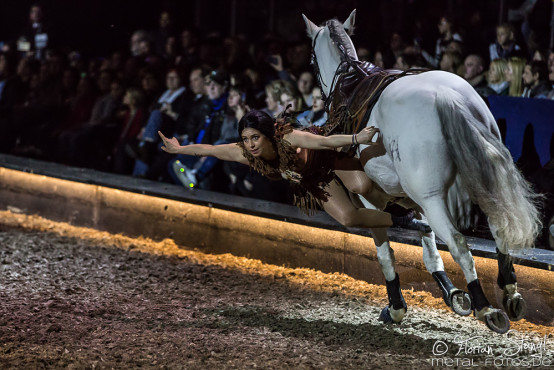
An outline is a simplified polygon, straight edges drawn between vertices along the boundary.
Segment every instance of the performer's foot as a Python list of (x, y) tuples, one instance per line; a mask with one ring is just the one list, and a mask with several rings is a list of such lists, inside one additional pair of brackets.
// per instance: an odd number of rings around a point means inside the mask
[(426, 223), (422, 221), (415, 218), (415, 212), (411, 210), (407, 215), (399, 217), (390, 215), (393, 223), (393, 227), (398, 227), (413, 230), (419, 231), (425, 233), (430, 233), (432, 230), (430, 226)]

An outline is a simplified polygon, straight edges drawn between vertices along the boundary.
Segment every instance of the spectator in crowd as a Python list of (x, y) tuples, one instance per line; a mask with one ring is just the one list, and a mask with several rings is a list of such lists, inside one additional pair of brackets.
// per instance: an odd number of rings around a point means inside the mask
[(0, 136), (0, 152), (9, 152), (15, 143), (17, 136), (17, 128), (13, 126), (13, 115), (24, 103), (26, 95), (28, 91), (28, 82), (30, 75), (25, 76), (23, 66), (28, 65), (28, 59), (24, 59), (20, 62), (16, 74), (17, 56), (12, 52), (0, 53), (0, 128), (3, 132)]
[(509, 94), (507, 95), (514, 97), (521, 97), (523, 93), (523, 72), (526, 64), (526, 60), (522, 58), (518, 57), (510, 57), (508, 61), (508, 67), (506, 73), (506, 80), (510, 83)]
[(422, 55), (427, 62), (427, 63), (436, 68), (439, 67), (442, 57), (442, 56), (446, 51), (447, 46), (453, 39), (459, 42), (463, 42), (461, 35), (455, 31), (452, 20), (448, 17), (444, 16), (439, 19), (438, 28), (440, 35), (436, 42), (434, 53), (435, 54), (431, 54), (422, 49)]
[(170, 12), (166, 11), (162, 11), (160, 14), (158, 28), (151, 32), (151, 37), (153, 42), (153, 46), (155, 51), (158, 55), (164, 55), (166, 45), (168, 38), (174, 36), (173, 25), (172, 18)]
[(505, 59), (494, 59), (490, 64), (489, 69), (487, 75), (488, 84), (487, 85), (494, 93), (492, 94), (496, 95), (507, 96), (509, 91), (509, 82), (506, 77), (506, 72), (508, 68), (508, 64)]
[(277, 117), (281, 113), (284, 108), (280, 102), (281, 96), (283, 89), (283, 84), (281, 80), (275, 80), (266, 85), (265, 90), (266, 97), (265, 99), (266, 107), (261, 110), (273, 117)]
[(144, 94), (140, 89), (132, 87), (126, 90), (122, 103), (128, 109), (121, 111), (118, 115), (119, 127), (117, 140), (111, 152), (111, 163), (112, 171), (120, 174), (131, 175), (135, 164), (135, 156), (126, 149), (139, 139), (139, 134), (144, 124), (146, 114), (143, 104)]
[(52, 31), (46, 23), (45, 25), (44, 18), (43, 9), (41, 5), (37, 3), (31, 5), (29, 12), (29, 22), (20, 36), (17, 41), (17, 50), (28, 55), (32, 55), (39, 60), (44, 60), (46, 57), (46, 53), (47, 48), (52, 47)]
[(299, 76), (297, 82), (297, 87), (301, 94), (304, 101), (303, 105), (308, 106), (308, 107), (312, 105), (312, 89), (314, 85), (314, 76), (312, 72), (308, 71), (303, 71)]
[(108, 92), (98, 98), (92, 110), (90, 120), (75, 130), (67, 133), (61, 140), (61, 146), (67, 146), (67, 163), (77, 166), (84, 167), (89, 167), (99, 169), (106, 169), (105, 162), (115, 144), (119, 130), (119, 126), (116, 115), (121, 108), (122, 99), (125, 92), (123, 84), (119, 80), (115, 80), (110, 83), (110, 88)]
[(143, 94), (142, 101), (143, 106), (147, 107), (151, 110), (155, 109), (156, 105), (158, 104), (157, 101), (160, 96), (162, 92), (161, 87), (163, 86), (158, 76), (153, 70), (148, 69), (145, 70), (140, 82), (140, 86), (142, 90)]
[(470, 54), (465, 58), (464, 63), (464, 72), (463, 76), (466, 81), (476, 89), (481, 88), (487, 85), (486, 79), (484, 71), (484, 61), (482, 57), (478, 55), (474, 54)]
[(196, 30), (192, 28), (187, 28), (182, 31), (179, 38), (181, 54), (176, 58), (176, 65), (185, 70), (190, 70), (191, 67), (199, 63), (198, 54), (198, 48), (199, 38), (198, 34)]
[(512, 25), (508, 23), (504, 23), (497, 26), (496, 31), (496, 41), (489, 46), (489, 57), (491, 61), (502, 58), (506, 59), (512, 56), (522, 56), (522, 51), (520, 46), (516, 44), (514, 30)]
[(280, 105), (286, 108), (290, 105), (293, 112), (301, 111), (305, 109), (305, 104), (302, 95), (298, 90), (295, 84), (289, 81), (281, 81), (283, 85), (280, 98)]
[(542, 61), (532, 61), (524, 67), (523, 78), (525, 87), (522, 96), (532, 98), (546, 98), (552, 89), (552, 85), (548, 80), (548, 75), (547, 64)]
[[(203, 117), (191, 111), (191, 118), (199, 117), (198, 121), (189, 120), (188, 124), (193, 128), (194, 134), (188, 137), (186, 141), (182, 143), (183, 145), (194, 144), (215, 144), (220, 138), (222, 128), (227, 112), (227, 103), (229, 83), (229, 76), (225, 71), (219, 70), (213, 70), (205, 76), (206, 95), (209, 100), (209, 106), (197, 106), (197, 108), (207, 113)], [(195, 186), (205, 189), (211, 189), (214, 185), (213, 176), (211, 176), (216, 174), (212, 171), (217, 163), (213, 163), (209, 168), (204, 168), (204, 171), (196, 173), (195, 181), (191, 181), (187, 178), (183, 178), (182, 173), (189, 173), (194, 169), (198, 170), (197, 165), (201, 167), (203, 163), (198, 157), (186, 155), (180, 155), (169, 162), (169, 173), (176, 181), (186, 187)], [(223, 184), (217, 183), (218, 187)]]
[(183, 85), (183, 80), (178, 69), (170, 69), (166, 75), (166, 89), (163, 94), (159, 97), (154, 108), (150, 113), (146, 127), (138, 147), (130, 149), (136, 153), (137, 161), (134, 172), (134, 176), (145, 176), (149, 167), (148, 165), (157, 152), (159, 140), (156, 136), (157, 129), (163, 129), (169, 132), (174, 132), (176, 127), (177, 121), (184, 99), (184, 93), (186, 89)]
[(77, 93), (70, 103), (70, 110), (65, 120), (55, 128), (51, 135), (55, 139), (56, 145), (52, 146), (57, 149), (56, 155), (58, 160), (71, 165), (71, 148), (69, 143), (74, 136), (78, 135), (79, 131), (83, 129), (90, 120), (93, 108), (99, 96), (98, 89), (93, 79), (87, 76), (83, 76), (79, 81), (77, 89)]
[(447, 51), (442, 54), (440, 61), (440, 66), (439, 64), (441, 70), (457, 74), (460, 72), (460, 69), (463, 65), (463, 61), (460, 54), (453, 52)]
[[(247, 111), (245, 91), (236, 86), (232, 86), (229, 91), (226, 109), (218, 139), (214, 143), (213, 145), (226, 144), (239, 141), (238, 128), (238, 123)], [(186, 166), (177, 159), (173, 164), (174, 177), (182, 184), (191, 188), (196, 187), (201, 183), (205, 184), (205, 180), (219, 163), (219, 159), (212, 157), (202, 157), (195, 162), (192, 168)], [(234, 166), (227, 166), (225, 171), (228, 176), (232, 186), (235, 186), (238, 178), (243, 178), (245, 174)]]
[(313, 103), (311, 109), (304, 112), (296, 117), (302, 126), (307, 127), (311, 125), (318, 126), (322, 126), (327, 122), (328, 116), (325, 110), (325, 103), (322, 98), (322, 94), (320, 86), (315, 86), (312, 90), (312, 99)]
[(130, 42), (130, 52), (132, 56), (136, 57), (144, 54), (145, 50), (144, 49), (144, 42), (147, 41), (148, 37), (148, 33), (146, 31), (142, 30), (137, 30), (131, 35)]

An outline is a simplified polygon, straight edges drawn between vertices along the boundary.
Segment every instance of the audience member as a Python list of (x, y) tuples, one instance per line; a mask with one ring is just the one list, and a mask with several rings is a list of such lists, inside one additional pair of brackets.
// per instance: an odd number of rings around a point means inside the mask
[(312, 99), (313, 103), (311, 109), (304, 112), (300, 114), (297, 118), (302, 126), (307, 127), (311, 125), (318, 126), (322, 126), (327, 122), (328, 116), (325, 110), (325, 103), (322, 99), (321, 87), (315, 86), (312, 90)]
[(547, 64), (542, 61), (532, 61), (524, 67), (523, 78), (525, 88), (522, 97), (537, 98), (546, 98), (552, 89), (552, 85), (548, 80), (548, 75)]
[(491, 61), (502, 58), (506, 59), (512, 56), (521, 56), (522, 52), (521, 48), (517, 43), (516, 45), (514, 30), (512, 25), (508, 23), (504, 23), (497, 26), (496, 31), (496, 41), (489, 46), (489, 57)]
[(526, 64), (526, 60), (522, 58), (518, 57), (510, 57), (508, 61), (508, 67), (506, 73), (506, 80), (510, 82), (509, 94), (507, 95), (514, 97), (521, 97), (523, 93), (523, 72)]
[(112, 171), (120, 174), (131, 175), (134, 168), (136, 153), (129, 153), (128, 148), (139, 140), (139, 134), (143, 127), (145, 120), (145, 110), (143, 105), (144, 93), (139, 89), (131, 87), (126, 90), (122, 103), (127, 109), (119, 113), (118, 120), (120, 120), (118, 137), (111, 154), (111, 163)]
[(312, 72), (308, 71), (303, 71), (299, 76), (297, 82), (297, 87), (301, 94), (304, 101), (303, 105), (308, 106), (308, 107), (312, 105), (312, 89), (314, 85), (314, 76)]
[(481, 88), (486, 86), (487, 84), (484, 71), (484, 61), (482, 57), (478, 55), (474, 54), (470, 54), (465, 58), (464, 65), (464, 72), (463, 76), (466, 81), (476, 89)]
[(453, 40), (460, 42), (462, 42), (462, 38), (459, 33), (455, 32), (452, 20), (448, 17), (444, 16), (439, 19), (438, 28), (440, 36), (437, 40), (435, 47), (434, 54), (431, 54), (422, 49), (422, 55), (427, 62), (429, 64), (434, 67), (439, 67), (442, 57), (442, 56), (446, 51), (447, 45)]
[(508, 68), (508, 64), (505, 59), (494, 59), (490, 64), (487, 76), (488, 83), (487, 86), (493, 91), (495, 95), (507, 96), (509, 91), (509, 82), (506, 77), (506, 72)]
[[(181, 145), (187, 145), (191, 143), (200, 144), (214, 144), (219, 140), (227, 109), (227, 103), (229, 83), (229, 76), (225, 71), (219, 70), (217, 71), (212, 71), (205, 76), (206, 95), (209, 100), (209, 105), (196, 105), (195, 109), (200, 110), (204, 115), (196, 114), (192, 112), (188, 124), (192, 130), (193, 134), (183, 141)], [(217, 162), (212, 162), (213, 165), (201, 174), (203, 178), (197, 178), (197, 182), (191, 181), (187, 178), (183, 178), (181, 174), (187, 171), (195, 169), (198, 164), (199, 168), (203, 163), (198, 157), (190, 156), (180, 155), (169, 162), (169, 173), (174, 180), (186, 187), (189, 187), (191, 183), (195, 186), (205, 189), (211, 189), (213, 185), (213, 170)]]

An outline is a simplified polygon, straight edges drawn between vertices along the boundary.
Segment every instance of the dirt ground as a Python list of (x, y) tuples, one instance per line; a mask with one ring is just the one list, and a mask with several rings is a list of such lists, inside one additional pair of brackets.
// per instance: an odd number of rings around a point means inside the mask
[(448, 311), (442, 301), (425, 292), (403, 291), (410, 309), (403, 322), (397, 325), (385, 325), (376, 320), (386, 300), (385, 286), (374, 285), (339, 274), (327, 274), (307, 269), (290, 269), (230, 255), (210, 255), (175, 245), (171, 240), (156, 242), (145, 239), (135, 239), (8, 212), (0, 212), (0, 368), (92, 368), (251, 369), (321, 369), (460, 368), (477, 366), (484, 368), (554, 367), (554, 336), (552, 327), (534, 325), (523, 320), (512, 325), (513, 330), (507, 336), (493, 333), (472, 317), (460, 317)]

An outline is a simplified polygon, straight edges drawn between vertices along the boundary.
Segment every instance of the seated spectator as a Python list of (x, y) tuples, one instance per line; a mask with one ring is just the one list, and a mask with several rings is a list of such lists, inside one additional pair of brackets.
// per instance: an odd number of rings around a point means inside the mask
[(154, 47), (155, 52), (159, 55), (164, 55), (166, 44), (168, 38), (174, 36), (173, 27), (172, 29), (173, 24), (171, 14), (167, 11), (162, 11), (160, 15), (159, 20), (158, 28), (151, 32), (151, 37), (153, 41)]
[(57, 143), (54, 147), (57, 152), (57, 159), (61, 162), (71, 164), (71, 156), (69, 143), (74, 135), (79, 131), (83, 129), (91, 117), (93, 109), (99, 96), (97, 88), (92, 79), (85, 76), (80, 79), (77, 90), (77, 94), (70, 104), (71, 108), (68, 115), (64, 121), (58, 125), (51, 135)]
[(463, 67), (461, 55), (455, 52), (446, 51), (442, 55), (440, 61), (440, 69), (444, 71), (450, 72), (456, 74), (460, 71), (460, 67)]
[(138, 148), (129, 148), (135, 151), (138, 158), (134, 174), (136, 176), (144, 176), (148, 168), (148, 164), (158, 149), (159, 140), (157, 136), (157, 131), (162, 129), (171, 132), (175, 131), (180, 110), (185, 98), (184, 94), (185, 90), (181, 76), (176, 69), (170, 69), (166, 75), (166, 90), (158, 99), (154, 109), (150, 113), (147, 124)]
[[(230, 88), (227, 100), (227, 106), (218, 140), (213, 144), (216, 145), (236, 142), (240, 140), (238, 133), (238, 123), (247, 111), (245, 104), (246, 97), (245, 92), (236, 86)], [(219, 163), (218, 159), (214, 157), (202, 157), (195, 163), (193, 168), (190, 168), (177, 161), (173, 163), (173, 167), (175, 176), (185, 187), (197, 187), (200, 183), (204, 183), (205, 180)], [(241, 176), (241, 171), (237, 172), (229, 167), (225, 173), (229, 176), (232, 187), (236, 186), (237, 178)]]
[(281, 80), (275, 80), (266, 85), (265, 89), (266, 97), (265, 99), (266, 107), (261, 110), (273, 117), (277, 117), (281, 113), (284, 108), (280, 102), (281, 96), (283, 89), (283, 84)]
[(523, 93), (523, 72), (526, 64), (526, 60), (522, 58), (518, 57), (510, 57), (508, 61), (508, 67), (506, 73), (506, 80), (510, 83), (509, 94), (507, 95), (514, 97), (521, 97)]
[(488, 84), (487, 85), (490, 89), (494, 91), (494, 95), (507, 96), (509, 91), (509, 82), (506, 78), (506, 72), (508, 67), (508, 63), (503, 59), (496, 59), (491, 62), (487, 75)]
[(321, 87), (315, 86), (312, 91), (312, 97), (313, 103), (311, 109), (299, 114), (297, 118), (301, 125), (307, 127), (311, 125), (318, 126), (322, 126), (327, 122), (328, 116), (325, 110), (325, 103), (322, 99)]
[(515, 40), (514, 31), (512, 25), (508, 23), (500, 24), (496, 29), (496, 41), (489, 46), (489, 56), (491, 61), (502, 58), (507, 59), (512, 56), (522, 56), (522, 51), (520, 46), (516, 44)]
[(434, 53), (435, 54), (431, 54), (422, 49), (422, 54), (423, 58), (427, 61), (427, 63), (436, 68), (439, 67), (442, 57), (442, 56), (446, 51), (447, 45), (453, 40), (460, 42), (462, 42), (462, 38), (459, 33), (455, 32), (453, 22), (449, 17), (444, 16), (439, 19), (438, 28), (440, 35), (436, 42)]
[(280, 101), (281, 105), (285, 108), (290, 105), (293, 112), (304, 110), (306, 108), (302, 94), (298, 90), (294, 84), (288, 81), (282, 81), (283, 85), (283, 88), (281, 92)]
[(487, 83), (484, 71), (484, 61), (482, 57), (478, 55), (474, 54), (470, 54), (465, 58), (464, 63), (464, 71), (463, 78), (472, 86), (476, 89), (479, 88), (486, 87)]
[(312, 89), (314, 85), (314, 76), (312, 72), (308, 71), (303, 71), (300, 75), (297, 81), (297, 87), (302, 95), (304, 101), (303, 105), (308, 107), (312, 106)]
[(110, 85), (110, 91), (98, 99), (93, 107), (91, 116), (89, 121), (76, 130), (66, 134), (63, 145), (68, 145), (68, 154), (67, 163), (75, 166), (96, 168), (97, 169), (106, 169), (105, 162), (115, 143), (120, 130), (116, 115), (121, 108), (122, 99), (125, 92), (125, 88), (119, 80), (115, 80)]
[[(191, 112), (191, 120), (187, 123), (192, 129), (193, 134), (183, 141), (181, 145), (196, 144), (215, 144), (220, 138), (222, 127), (226, 117), (229, 82), (229, 75), (225, 72), (220, 70), (218, 71), (212, 71), (205, 77), (206, 93), (210, 105), (206, 106), (202, 105), (194, 108), (208, 114), (200, 115)], [(208, 190), (212, 189), (214, 182), (212, 181), (216, 173), (213, 171), (218, 162), (212, 162), (210, 168), (204, 168), (203, 172), (197, 173), (196, 182), (188, 178), (182, 176), (182, 174), (187, 174), (194, 169), (201, 167), (203, 163), (198, 157), (185, 155), (179, 155), (169, 161), (169, 173), (176, 183), (179, 183), (188, 188), (196, 186)], [(219, 186), (223, 185), (218, 183)]]
[(131, 175), (134, 167), (135, 157), (127, 151), (129, 144), (134, 143), (138, 140), (140, 131), (143, 127), (145, 119), (145, 114), (143, 106), (144, 95), (142, 91), (136, 88), (128, 88), (125, 93), (122, 104), (128, 108), (119, 114), (120, 126), (117, 140), (111, 152), (111, 162), (112, 171), (120, 174)]
[(537, 98), (546, 98), (552, 89), (552, 85), (548, 80), (548, 75), (547, 64), (542, 61), (532, 61), (526, 65), (523, 74), (523, 79), (525, 87), (522, 97)]

